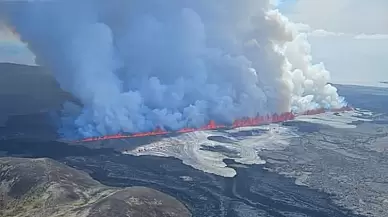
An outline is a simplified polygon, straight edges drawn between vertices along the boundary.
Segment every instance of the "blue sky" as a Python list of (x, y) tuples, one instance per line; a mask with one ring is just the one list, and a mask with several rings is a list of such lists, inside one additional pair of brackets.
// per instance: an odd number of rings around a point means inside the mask
[[(374, 85), (383, 80), (388, 80), (388, 62), (386, 59), (388, 56), (388, 0), (272, 0), (278, 2), (280, 11), (292, 20), (292, 21), (305, 24), (311, 27), (309, 31), (309, 41), (312, 46), (312, 53), (314, 62), (323, 62), (331, 73), (332, 81), (336, 83), (344, 83)], [(29, 64), (34, 64), (34, 57), (27, 47), (19, 42), (3, 29), (0, 23), (0, 62), (11, 62)]]

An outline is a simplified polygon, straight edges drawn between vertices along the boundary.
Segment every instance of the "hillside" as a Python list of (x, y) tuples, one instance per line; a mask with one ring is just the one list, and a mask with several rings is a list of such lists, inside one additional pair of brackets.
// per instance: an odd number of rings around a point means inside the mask
[(172, 197), (158, 191), (144, 187), (115, 188), (105, 186), (94, 180), (87, 174), (50, 159), (46, 158), (37, 159), (17, 158), (4, 157), (0, 159), (0, 216), (7, 217), (25, 217), (29, 216), (40, 217), (106, 217), (110, 216), (115, 217), (137, 216), (146, 217), (185, 217), (191, 215), (184, 205)]
[(66, 100), (74, 100), (71, 95), (61, 90), (58, 84), (50, 73), (41, 67), (37, 66), (30, 66), (6, 63), (0, 63), (0, 100), (1, 104), (0, 111), (0, 115), (6, 115), (23, 114), (40, 112), (40, 111), (51, 108), (59, 108), (62, 102)]

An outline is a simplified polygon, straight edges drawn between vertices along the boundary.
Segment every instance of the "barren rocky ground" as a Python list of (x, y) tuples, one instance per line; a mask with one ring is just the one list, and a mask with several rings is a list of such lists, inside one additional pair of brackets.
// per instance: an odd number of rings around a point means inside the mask
[(186, 209), (184, 205), (172, 197), (158, 191), (144, 187), (113, 188), (105, 186), (94, 180), (87, 174), (50, 159), (44, 158), (35, 159), (2, 157), (0, 161), (0, 216), (25, 217), (29, 216), (38, 217), (69, 217), (73, 216), (82, 217), (129, 216), (156, 217), (178, 217), (191, 216), (190, 212)]

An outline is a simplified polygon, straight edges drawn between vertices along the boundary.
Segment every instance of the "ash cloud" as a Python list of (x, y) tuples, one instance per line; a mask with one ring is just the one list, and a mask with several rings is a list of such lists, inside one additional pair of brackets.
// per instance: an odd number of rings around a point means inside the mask
[(51, 69), (63, 89), (72, 93), (82, 101), (83, 106), (80, 110), (71, 105), (65, 106), (64, 129), (72, 135), (87, 136), (102, 135), (120, 132), (131, 132), (148, 131), (158, 126), (170, 129), (199, 126), (205, 124), (211, 119), (226, 123), (238, 118), (260, 114), (277, 113), (292, 110), (297, 112), (320, 107), (342, 107), (345, 103), (342, 97), (338, 96), (336, 88), (327, 83), (331, 77), (322, 64), (312, 65), (309, 45), (304, 34), (299, 34), (296, 27), (277, 11), (272, 9), (269, 0), (247, 0), (243, 1), (229, 0), (220, 1), (204, 0), (170, 0), (166, 1), (144, 0), (125, 0), (107, 1), (103, 0), (57, 1), (38, 1), (1, 3), (0, 16), (8, 25), (13, 27), (36, 55), (38, 63)]

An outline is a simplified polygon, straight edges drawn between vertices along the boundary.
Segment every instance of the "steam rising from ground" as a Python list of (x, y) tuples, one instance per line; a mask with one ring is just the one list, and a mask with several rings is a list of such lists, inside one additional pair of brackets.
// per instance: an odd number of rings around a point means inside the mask
[(341, 107), (344, 103), (342, 98), (338, 96), (336, 88), (328, 84), (329, 74), (322, 65), (312, 65), (309, 47), (305, 36), (296, 32), (292, 24), (276, 10), (272, 10), (268, 0), (247, 0), (243, 1), (229, 0), (218, 1), (206, 0), (172, 0), (166, 1), (144, 0), (119, 0), (115, 1), (95, 0), (69, 1), (46, 1), (2, 3), (0, 9), (9, 25), (13, 26), (36, 54), (38, 63), (51, 68), (63, 89), (72, 93), (80, 99), (84, 106), (76, 118), (68, 107), (64, 110), (70, 114), (66, 120), (75, 125), (76, 130), (70, 133), (85, 136), (115, 133), (122, 131), (129, 132), (150, 130), (158, 126), (174, 129), (189, 126), (198, 126), (206, 123), (211, 119), (222, 122), (230, 122), (237, 118), (292, 110), (299, 111), (320, 107)]

